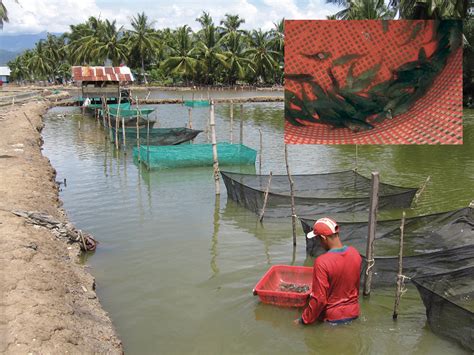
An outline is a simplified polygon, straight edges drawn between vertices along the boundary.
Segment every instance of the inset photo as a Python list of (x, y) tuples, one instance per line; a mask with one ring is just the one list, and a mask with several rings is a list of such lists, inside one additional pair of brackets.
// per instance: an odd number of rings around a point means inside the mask
[(324, 20), (286, 20), (285, 25), (285, 143), (290, 144), (462, 144), (462, 90), (463, 86), (462, 75), (462, 22), (453, 20), (436, 21), (432, 20), (354, 20), (350, 21)]

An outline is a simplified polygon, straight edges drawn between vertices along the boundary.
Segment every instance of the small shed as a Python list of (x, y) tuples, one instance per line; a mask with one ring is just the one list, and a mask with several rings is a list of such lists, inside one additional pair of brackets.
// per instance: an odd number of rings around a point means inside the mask
[(103, 97), (112, 98), (118, 98), (120, 91), (120, 85), (130, 83), (134, 81), (134, 78), (129, 67), (124, 66), (118, 67), (113, 67), (97, 66), (93, 67), (89, 66), (74, 66), (72, 69), (72, 75), (74, 82), (81, 85), (82, 89), (82, 97), (97, 98)]
[(3, 83), (9, 83), (10, 81), (11, 70), (10, 69), (8, 66), (0, 66), (0, 81)]

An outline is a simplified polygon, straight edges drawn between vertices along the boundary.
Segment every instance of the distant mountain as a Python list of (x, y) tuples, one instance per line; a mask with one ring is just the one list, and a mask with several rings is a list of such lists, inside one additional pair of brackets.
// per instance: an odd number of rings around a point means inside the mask
[[(24, 50), (33, 48), (38, 41), (47, 37), (47, 32), (44, 32), (36, 34), (21, 34), (17, 35), (7, 34), (3, 34), (0, 31), (0, 49), (2, 49), (11, 52), (20, 52)], [(52, 33), (55, 35), (61, 35), (61, 33)]]
[(7, 62), (8, 62), (18, 56), (21, 52), (21, 51), (14, 52), (5, 50), (4, 49), (0, 49), (0, 66), (6, 66)]

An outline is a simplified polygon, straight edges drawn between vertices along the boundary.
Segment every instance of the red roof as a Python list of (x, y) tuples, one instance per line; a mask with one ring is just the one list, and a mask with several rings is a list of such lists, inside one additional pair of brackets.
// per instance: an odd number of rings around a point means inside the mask
[(127, 82), (133, 82), (134, 78), (129, 67), (124, 66), (120, 67), (91, 67), (73, 66), (72, 71), (73, 80), (77, 82), (80, 81), (104, 81)]

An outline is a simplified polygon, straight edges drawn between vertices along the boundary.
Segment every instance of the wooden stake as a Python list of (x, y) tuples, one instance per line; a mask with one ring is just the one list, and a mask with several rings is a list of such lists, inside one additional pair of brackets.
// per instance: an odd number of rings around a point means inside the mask
[(365, 296), (370, 295), (371, 288), (371, 284), (373, 272), (374, 260), (374, 243), (376, 228), (378, 207), (379, 189), (379, 172), (372, 172), (372, 182), (370, 202), (370, 206), (368, 224), (368, 235), (366, 251), (367, 264), (367, 268), (365, 274), (364, 291), (363, 293)]
[(401, 296), (403, 292), (403, 287), (404, 277), (402, 273), (403, 271), (403, 245), (404, 231), (405, 215), (405, 211), (403, 211), (400, 229), (399, 255), (398, 264), (397, 285), (395, 299), (394, 310), (392, 318), (395, 320), (397, 320), (399, 307)]
[(243, 104), (241, 104), (240, 107), (240, 144), (243, 144)]
[(150, 124), (148, 119), (147, 122), (147, 167), (149, 171), (150, 169), (150, 154), (149, 149), (150, 141), (149, 143), (150, 135)]
[(259, 129), (260, 143), (259, 160), (259, 175), (261, 175), (262, 161), (263, 142), (263, 141), (261, 129)]
[(138, 160), (140, 163), (140, 137), (139, 126), (140, 128), (139, 122), (140, 118), (139, 109), (139, 100), (137, 95), (136, 97), (137, 115), (136, 120), (136, 124), (137, 136), (136, 134), (137, 140), (137, 144)]
[(192, 129), (192, 109), (190, 108), (188, 108), (188, 128), (191, 129)]
[(358, 146), (356, 143), (355, 148), (355, 169), (353, 170), (357, 171), (358, 169)]
[(291, 206), (292, 216), (292, 225), (293, 241), (293, 245), (296, 246), (296, 215), (294, 197), (294, 192), (293, 188), (294, 184), (291, 175), (289, 167), (288, 158), (288, 153), (287, 146), (285, 143), (284, 147), (285, 151), (285, 160), (287, 173), (290, 185)]
[(119, 123), (120, 109), (121, 96), (121, 92), (120, 90), (119, 95), (118, 106), (116, 114), (116, 118), (115, 133), (115, 137), (116, 149), (120, 148), (119, 147), (118, 136)]
[(214, 106), (214, 102), (215, 101), (211, 100), (210, 111), (210, 125), (212, 144), (213, 157), (214, 179), (215, 183), (216, 195), (220, 195), (219, 171), (218, 155), (217, 151), (216, 134), (215, 127)]
[(234, 109), (233, 100), (231, 100), (230, 107), (230, 143), (233, 144), (233, 125), (234, 113)]
[(424, 191), (426, 187), (429, 182), (431, 177), (429, 175), (423, 184), (419, 189), (415, 195), (413, 200), (412, 204), (413, 208), (417, 203), (420, 197)]
[(262, 222), (263, 220), (267, 202), (268, 198), (269, 191), (271, 183), (272, 177), (272, 172), (270, 172), (270, 173), (267, 186), (265, 191), (264, 200), (261, 212), (259, 217), (259, 221)]

